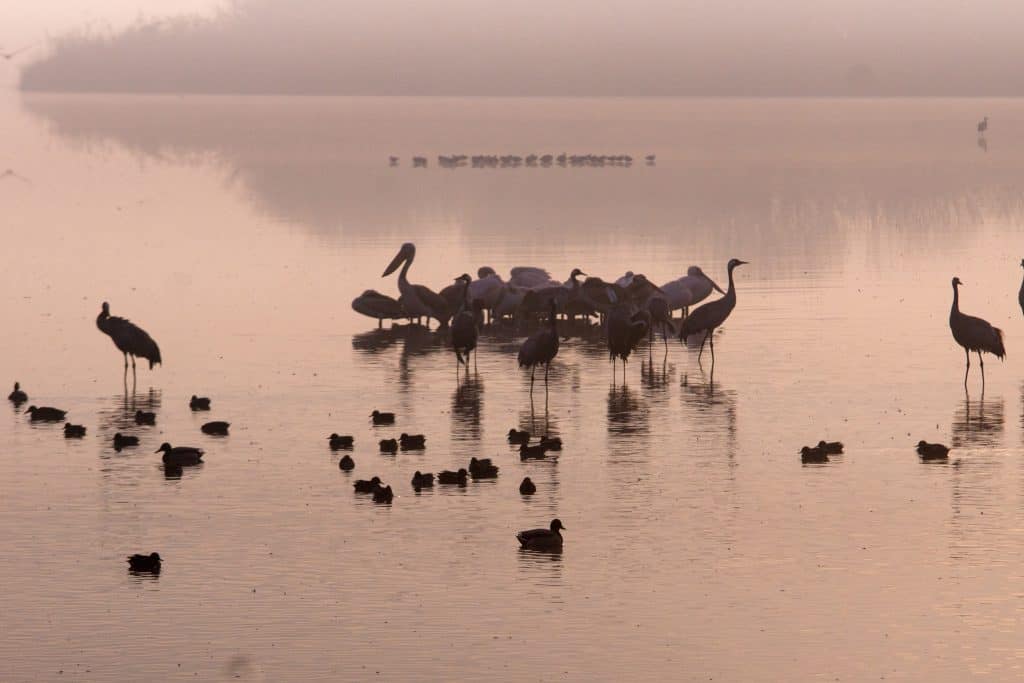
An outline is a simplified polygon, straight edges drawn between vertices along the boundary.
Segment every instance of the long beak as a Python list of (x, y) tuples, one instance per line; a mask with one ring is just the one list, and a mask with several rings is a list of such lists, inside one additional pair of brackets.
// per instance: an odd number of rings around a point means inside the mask
[(709, 277), (705, 275), (710, 283), (711, 283), (712, 287), (720, 293), (725, 295), (725, 292)]
[(385, 277), (389, 275), (394, 272), (405, 259), (406, 257), (404, 251), (399, 251), (392, 261), (382, 274), (382, 277)]
[(153, 453), (158, 453), (162, 451), (162, 449), (158, 449)]
[(31, 410), (26, 410), (24, 414), (27, 414), (31, 412)]
[(651, 285), (655, 291), (656, 291), (662, 294), (665, 294), (664, 290), (663, 290), (659, 287), (658, 286), (651, 283)]

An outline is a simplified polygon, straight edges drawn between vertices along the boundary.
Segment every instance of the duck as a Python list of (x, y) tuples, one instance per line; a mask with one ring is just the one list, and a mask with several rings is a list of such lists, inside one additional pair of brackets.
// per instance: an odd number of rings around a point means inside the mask
[(563, 539), (559, 530), (565, 529), (560, 520), (556, 518), (550, 522), (550, 527), (546, 529), (542, 528), (529, 530), (520, 531), (516, 536), (520, 543), (523, 549), (547, 551), (554, 550), (561, 550), (563, 543)]
[(211, 399), (206, 397), (199, 397), (193, 394), (190, 400), (190, 408), (194, 411), (206, 411), (210, 410)]
[(529, 432), (516, 430), (515, 428), (511, 428), (508, 433), (508, 441), (510, 444), (517, 445), (529, 442), (531, 435)]
[(519, 487), (520, 494), (525, 495), (533, 495), (536, 491), (536, 486), (528, 476), (524, 478)]
[(349, 471), (355, 468), (355, 463), (353, 459), (350, 455), (346, 454), (339, 460), (339, 469), (345, 471)]
[(39, 421), (58, 422), (64, 420), (67, 411), (62, 410), (51, 407), (42, 407), (30, 406), (26, 412), (30, 417), (30, 421)]
[(14, 388), (7, 398), (16, 405), (26, 402), (28, 399), (27, 393), (20, 389), (20, 384), (16, 381), (14, 384)]
[(353, 447), (354, 443), (354, 437), (349, 435), (343, 436), (333, 432), (328, 438), (330, 447), (332, 450), (349, 449)]
[(375, 409), (371, 414), (372, 421), (374, 425), (385, 425), (394, 424), (395, 420), (395, 414), (391, 412), (382, 412)]
[(936, 443), (931, 443), (921, 440), (916, 447), (917, 452), (923, 460), (946, 459), (948, 456), (949, 448), (942, 444)]
[(161, 569), (162, 559), (158, 552), (153, 552), (148, 555), (142, 554), (134, 554), (127, 557), (130, 571), (137, 572), (159, 573)]
[(152, 412), (137, 410), (135, 414), (135, 423), (138, 425), (156, 425), (156, 414)]
[(560, 437), (550, 437), (546, 435), (541, 436), (540, 445), (551, 451), (562, 451), (562, 441)]
[(499, 468), (492, 463), (491, 459), (487, 458), (478, 459), (472, 456), (468, 469), (473, 479), (497, 478)]
[(461, 468), (456, 472), (445, 470), (438, 473), (437, 479), (439, 484), (448, 485), (456, 485), (465, 486), (467, 483), (468, 473), (465, 468)]
[(139, 445), (139, 440), (137, 436), (123, 435), (120, 433), (116, 433), (113, 438), (113, 448), (118, 452), (127, 447), (133, 447)]
[(844, 450), (844, 446), (842, 442), (827, 442), (823, 440), (817, 444), (817, 448), (822, 450), (827, 454), (842, 454)]
[(421, 434), (411, 435), (404, 433), (402, 433), (398, 439), (403, 450), (408, 450), (425, 449), (425, 436)]
[(154, 452), (163, 454), (162, 460), (166, 465), (177, 466), (196, 465), (201, 463), (204, 452), (203, 450), (195, 447), (186, 446), (172, 447), (169, 443), (165, 442)]
[(213, 435), (227, 436), (229, 432), (230, 423), (222, 421), (212, 421), (206, 423), (201, 426), (201, 431), (206, 434)]
[(547, 448), (543, 442), (532, 446), (525, 443), (520, 446), (520, 457), (522, 460), (535, 459), (542, 459), (546, 458), (546, 452)]
[(86, 427), (82, 425), (77, 425), (69, 423), (64, 423), (64, 434), (65, 438), (83, 438), (86, 433)]
[(391, 438), (393, 439), (388, 439), (380, 440), (379, 443), (380, 451), (383, 453), (396, 453), (398, 449), (398, 440)]
[(416, 471), (413, 476), (411, 482), (414, 489), (418, 490), (421, 488), (426, 488), (433, 487), (434, 483), (434, 477), (433, 473), (421, 473), (420, 471)]
[(373, 501), (377, 503), (391, 503), (393, 499), (393, 492), (390, 485), (382, 487), (379, 484), (373, 491)]
[(828, 454), (823, 450), (817, 447), (813, 448), (805, 446), (801, 450), (801, 459), (803, 464), (814, 463), (825, 463), (829, 462)]
[(377, 475), (368, 480), (356, 480), (353, 485), (356, 493), (372, 493), (376, 487), (380, 484), (381, 480)]

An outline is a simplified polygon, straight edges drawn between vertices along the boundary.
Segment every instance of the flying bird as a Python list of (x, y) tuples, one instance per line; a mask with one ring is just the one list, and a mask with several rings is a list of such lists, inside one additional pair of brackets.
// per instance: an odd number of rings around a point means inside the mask
[(952, 281), (953, 297), (949, 320), (949, 325), (955, 341), (965, 349), (966, 367), (964, 381), (964, 386), (966, 391), (970, 365), (970, 351), (977, 351), (982, 377), (982, 392), (985, 385), (984, 366), (982, 352), (991, 353), (1001, 360), (1006, 356), (1002, 331), (981, 318), (967, 315), (960, 311), (958, 303), (958, 286), (963, 284), (958, 277), (954, 277)]
[(129, 355), (131, 358), (131, 364), (134, 381), (136, 370), (135, 357), (140, 357), (148, 360), (150, 369), (156, 364), (163, 364), (159, 347), (149, 334), (133, 323), (126, 319), (110, 315), (108, 302), (103, 302), (101, 312), (98, 316), (96, 322), (98, 329), (109, 336), (117, 348), (124, 354), (125, 362), (124, 372), (126, 381)]
[(733, 272), (735, 268), (748, 262), (734, 258), (729, 261), (727, 266), (729, 282), (727, 292), (722, 298), (703, 305), (698, 308), (684, 320), (679, 336), (680, 340), (685, 342), (688, 337), (701, 333), (705, 333), (698, 355), (699, 364), (705, 341), (710, 340), (710, 344), (713, 366), (714, 358), (713, 333), (730, 315), (736, 304), (736, 293)]

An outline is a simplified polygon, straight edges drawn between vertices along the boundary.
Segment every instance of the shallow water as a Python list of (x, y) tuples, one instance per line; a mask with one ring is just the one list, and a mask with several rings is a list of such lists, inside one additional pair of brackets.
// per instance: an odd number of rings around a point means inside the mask
[[(0, 680), (153, 680), (524, 679), (908, 680), (1019, 679), (1024, 477), (1024, 368), (1019, 360), (1024, 102), (1015, 100), (548, 100), (4, 96), (0, 108), (9, 172), (0, 181), (7, 259), (0, 275), (0, 313), (9, 321), (0, 378), (19, 379), (35, 404), (63, 407), (90, 431), (84, 440), (64, 440), (58, 426), (35, 426), (12, 408), (0, 423), (0, 536), (3, 540)], [(696, 262), (723, 285), (731, 256), (752, 262), (736, 271), (739, 304), (716, 341), (715, 377), (677, 342), (642, 349), (614, 380), (599, 329), (567, 328), (545, 403), (542, 383), (531, 406), (528, 375), (514, 366), (522, 329), (488, 329), (476, 372), (459, 382), (443, 333), (381, 330), (348, 306), (364, 288), (395, 294), (395, 280), (379, 276), (404, 240), (419, 247), (410, 278), (438, 289), (463, 271), (539, 264), (563, 279), (573, 267), (611, 279), (630, 269), (664, 283)], [(562, 153), (657, 154), (657, 165), (594, 169), (440, 169), (434, 155)], [(962, 308), (1005, 329), (1008, 359), (989, 359), (983, 397), (976, 363), (965, 395), (962, 356), (947, 328), (951, 276), (963, 279)], [(136, 391), (123, 389), (121, 357), (93, 323), (104, 299), (159, 340), (166, 364), (153, 371), (139, 367)], [(497, 459), (498, 480), (414, 493), (411, 472), (463, 467), (472, 455)], [(560, 435), (567, 447), (556, 459), (522, 464), (504, 440), (511, 426)], [(513, 534), (558, 516), (568, 528), (561, 556), (520, 552)], [(163, 441), (206, 448), (206, 464), (168, 480), (153, 450)], [(801, 466), (797, 449), (822, 438), (844, 440), (847, 453), (824, 466)], [(404, 431), (428, 435), (425, 452), (380, 456), (375, 441)], [(350, 481), (377, 474), (398, 494), (389, 507), (352, 494)], [(341, 473), (325, 439), (333, 431), (355, 435), (355, 472)], [(166, 559), (159, 578), (129, 575), (123, 556), (155, 549)], [(921, 438), (955, 446), (949, 463), (921, 464), (911, 445)], [(116, 453), (108, 445), (116, 430), (140, 435), (141, 447)], [(211, 418), (233, 423), (227, 439), (202, 435), (198, 426)], [(367, 415), (374, 407), (399, 413), (397, 426), (372, 428)], [(157, 410), (157, 427), (135, 427), (129, 416), (139, 407)], [(984, 148), (974, 136), (974, 122), (986, 113), (993, 122)], [(187, 409), (193, 392), (214, 398), (210, 414)], [(527, 473), (539, 488), (528, 500), (516, 491)], [(430, 169), (410, 168), (416, 153), (432, 158)]]

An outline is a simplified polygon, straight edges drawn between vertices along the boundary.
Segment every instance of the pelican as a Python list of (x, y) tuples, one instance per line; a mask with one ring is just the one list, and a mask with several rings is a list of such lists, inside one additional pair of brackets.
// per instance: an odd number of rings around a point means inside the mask
[(991, 353), (1001, 360), (1006, 354), (1001, 331), (982, 319), (964, 314), (959, 310), (958, 301), (958, 286), (964, 284), (955, 276), (952, 280), (953, 293), (953, 300), (949, 320), (949, 325), (955, 341), (965, 349), (966, 365), (964, 384), (966, 390), (970, 364), (970, 351), (977, 351), (982, 377), (982, 391), (984, 391), (985, 381), (982, 351)]
[(478, 279), (471, 282), (469, 286), (470, 301), (481, 301), (489, 316), (488, 323), (493, 314), (493, 310), (502, 296), (506, 284), (498, 274), (490, 267), (484, 266), (478, 269)]
[(626, 273), (615, 281), (616, 285), (623, 288), (628, 288), (632, 284), (634, 277), (633, 271), (626, 271)]
[(699, 303), (709, 296), (713, 288), (720, 293), (725, 294), (718, 285), (697, 266), (690, 266), (687, 271), (687, 275), (667, 283), (661, 287), (665, 294), (671, 310), (687, 310), (692, 305)]
[(546, 270), (535, 267), (521, 267), (512, 268), (509, 283), (521, 287), (530, 289), (549, 286), (553, 283), (551, 276)]
[(378, 320), (378, 328), (382, 328), (383, 319), (395, 320), (407, 317), (399, 301), (391, 297), (371, 289), (365, 291), (353, 300), (351, 305), (354, 311)]
[(405, 243), (383, 273), (382, 278), (388, 276), (404, 263), (398, 278), (398, 287), (401, 294), (402, 305), (409, 317), (426, 317), (428, 325), (430, 317), (436, 319), (442, 327), (446, 326), (451, 318), (451, 314), (447, 304), (443, 298), (425, 286), (412, 284), (407, 280), (407, 275), (416, 254), (416, 246), (411, 243)]
[(499, 319), (509, 316), (514, 316), (522, 303), (528, 290), (509, 283), (504, 286), (496, 303), (492, 312), (493, 316)]
[(710, 343), (713, 366), (714, 362), (713, 333), (715, 329), (721, 325), (731, 313), (736, 303), (736, 294), (733, 273), (735, 268), (748, 262), (733, 258), (727, 264), (729, 282), (728, 289), (724, 297), (715, 301), (705, 304), (697, 309), (685, 319), (682, 325), (679, 337), (681, 341), (685, 341), (689, 336), (705, 332), (698, 356), (699, 364), (705, 341), (710, 339)]

